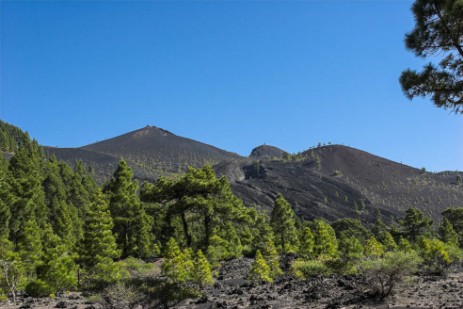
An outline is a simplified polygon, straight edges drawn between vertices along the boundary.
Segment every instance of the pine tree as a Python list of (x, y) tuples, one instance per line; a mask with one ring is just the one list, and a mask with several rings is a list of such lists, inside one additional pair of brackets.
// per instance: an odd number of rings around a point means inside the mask
[(371, 232), (363, 226), (362, 222), (358, 219), (346, 218), (342, 218), (344, 219), (339, 219), (335, 221), (331, 224), (332, 227), (335, 231), (338, 238), (343, 234), (347, 237), (356, 237), (361, 243), (365, 243), (367, 239), (371, 236)]
[(168, 210), (165, 217), (168, 229), (168, 236), (174, 236), (181, 243), (188, 247), (193, 247), (207, 251), (214, 234), (224, 239), (228, 237), (224, 233), (224, 222), (232, 222), (240, 241), (247, 231), (244, 226), (251, 223), (249, 212), (240, 199), (233, 195), (228, 181), (225, 177), (217, 178), (211, 166), (207, 165), (199, 169), (190, 167), (183, 176), (173, 179), (162, 177), (153, 185), (144, 184), (141, 194), (143, 201), (153, 203), (163, 203)]
[(315, 253), (315, 238), (310, 228), (309, 227), (305, 227), (300, 238), (301, 239), (299, 252), (305, 259), (309, 259), (314, 257)]
[(18, 252), (21, 259), (23, 263), (23, 267), (25, 271), (27, 277), (35, 278), (37, 269), (43, 262), (43, 255), (42, 232), (37, 223), (33, 217), (24, 224), (23, 230), (23, 236), (18, 244)]
[(398, 246), (390, 232), (386, 231), (383, 234), (382, 244), (383, 244), (385, 250), (388, 251), (394, 251), (398, 249)]
[(316, 220), (314, 223), (315, 250), (315, 255), (320, 256), (335, 257), (337, 254), (338, 244), (335, 232), (331, 226), (327, 222), (323, 220)]
[(63, 290), (68, 290), (74, 288), (77, 284), (77, 276), (75, 260), (76, 256), (72, 253), (68, 245), (62, 241), (60, 237), (54, 234), (52, 229), (49, 225), (44, 232), (44, 262), (40, 269), (38, 277), (46, 282), (54, 291)]
[(228, 221), (225, 225), (225, 231), (227, 242), (228, 242), (227, 247), (227, 259), (237, 258), (241, 256), (242, 254), (242, 247), (240, 239), (233, 225), (229, 222)]
[(201, 250), (198, 250), (194, 262), (194, 269), (193, 273), (194, 281), (202, 287), (202, 286), (207, 285), (212, 285), (214, 282), (211, 271), (209, 262), (208, 261)]
[(207, 254), (208, 260), (210, 261), (212, 269), (218, 268), (220, 265), (220, 261), (221, 261), (225, 260), (228, 256), (228, 249), (229, 243), (217, 234), (216, 230), (215, 233), (214, 231), (210, 237), (209, 244), (209, 245), (207, 249)]
[(447, 243), (458, 247), (459, 243), (458, 239), (458, 235), (453, 227), (453, 226), (448, 219), (444, 217), (441, 224), (439, 228), (439, 233), (441, 237), (441, 240)]
[(410, 241), (414, 244), (418, 239), (419, 236), (426, 232), (431, 228), (432, 224), (432, 220), (423, 213), (420, 209), (416, 208), (411, 208), (406, 210), (406, 214), (404, 218), (400, 222), (404, 236)]
[(253, 242), (253, 246), (256, 251), (258, 250), (263, 251), (268, 241), (274, 242), (274, 235), (272, 227), (270, 226), (268, 217), (264, 214), (257, 214), (256, 220), (255, 220), (253, 228), (253, 236), (254, 234)]
[(192, 253), (191, 248), (188, 248), (182, 253), (175, 239), (171, 238), (167, 244), (165, 250), (165, 258), (164, 262), (161, 267), (163, 274), (167, 276), (171, 281), (178, 283), (184, 283), (192, 277), (193, 264)]
[(400, 251), (407, 252), (411, 252), (415, 250), (413, 248), (409, 241), (401, 236), (399, 240), (398, 246)]
[(60, 174), (60, 168), (55, 158), (51, 158), (45, 165), (45, 178), (42, 182), (42, 186), (45, 194), (45, 203), (49, 210), (49, 221), (53, 228), (54, 233), (56, 234), (72, 248), (78, 240), (75, 232), (79, 223), (78, 222), (77, 218), (72, 216), (72, 204), (68, 205), (67, 200), (66, 187)]
[(258, 281), (273, 282), (273, 278), (271, 276), (271, 270), (270, 268), (263, 257), (259, 249), (256, 253), (255, 259), (253, 263), (252, 264), (249, 275), (249, 279), (256, 282)]
[(111, 282), (120, 278), (120, 273), (116, 263), (114, 263), (114, 259), (120, 256), (112, 231), (113, 225), (112, 219), (108, 208), (108, 204), (101, 192), (97, 192), (94, 197), (94, 201), (91, 203), (84, 225), (84, 235), (79, 247), (79, 264), (90, 281), (103, 282)]
[(11, 214), (10, 227), (10, 237), (16, 247), (26, 237), (25, 228), (26, 223), (34, 221), (39, 228), (43, 227), (48, 217), (48, 210), (44, 201), (44, 192), (41, 185), (42, 177), (41, 171), (42, 159), (42, 155), (37, 144), (33, 142), (24, 147), (20, 148), (13, 158), (10, 160), (9, 171), (11, 178), (10, 184), (13, 197), (10, 207)]
[(8, 181), (11, 181), (10, 176), (8, 172), (8, 162), (2, 158), (0, 153), (0, 239), (4, 239), (8, 238), (10, 233), (9, 229), (11, 217), (10, 205), (12, 204), (12, 200), (13, 196), (11, 194), (11, 188)]
[(378, 258), (383, 256), (385, 252), (384, 247), (380, 242), (379, 243), (373, 235), (367, 242), (365, 246), (365, 255), (369, 257), (371, 257)]
[(273, 279), (283, 276), (283, 272), (280, 267), (280, 260), (277, 249), (276, 248), (273, 242), (274, 241), (269, 240), (266, 244), (266, 245), (263, 251), (263, 256), (267, 263), (267, 264), (270, 268), (270, 277)]
[(279, 251), (284, 254), (289, 253), (295, 252), (298, 250), (299, 242), (296, 228), (295, 215), (290, 205), (284, 198), (281, 194), (278, 194), (274, 202), (274, 207), (271, 216), (271, 225), (273, 229), (275, 237), (275, 243)]
[(461, 28), (461, 16), (463, 9), (463, 3), (458, 0), (415, 0), (412, 9), (414, 15), (415, 25), (414, 29), (405, 36), (406, 47), (418, 57), (440, 60), (438, 64), (430, 62), (425, 65), (422, 71), (408, 69), (401, 73), (400, 82), (405, 95), (410, 99), (417, 97), (430, 97), (437, 107), (449, 108), (456, 113), (463, 113), (462, 89), (461, 84), (463, 77), (463, 50), (461, 44), (462, 33)]
[(148, 220), (144, 208), (137, 195), (138, 184), (133, 179), (133, 173), (124, 160), (121, 160), (113, 176), (104, 191), (108, 194), (110, 201), (110, 209), (114, 224), (113, 232), (117, 237), (117, 244), (122, 253), (122, 257), (134, 256), (135, 257), (144, 257), (149, 254), (150, 242), (149, 227), (147, 226)]
[(364, 249), (364, 248), (359, 240), (354, 236), (349, 237), (344, 234), (342, 234), (339, 241), (339, 250), (341, 258), (342, 259), (346, 262), (350, 262), (356, 260), (357, 260), (363, 257)]

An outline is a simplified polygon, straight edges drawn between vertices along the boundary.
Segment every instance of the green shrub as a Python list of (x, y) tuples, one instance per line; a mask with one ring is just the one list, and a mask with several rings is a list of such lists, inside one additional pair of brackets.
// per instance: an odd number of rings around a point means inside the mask
[(47, 283), (39, 279), (38, 279), (28, 283), (25, 288), (26, 293), (30, 296), (35, 297), (47, 297), (51, 294), (55, 292)]
[(135, 287), (119, 282), (115, 284), (110, 285), (104, 289), (102, 293), (102, 297), (105, 302), (109, 308), (116, 309), (133, 308), (141, 301), (142, 297), (141, 293), (136, 290)]
[(123, 278), (128, 278), (141, 276), (145, 276), (161, 272), (154, 263), (147, 263), (140, 259), (129, 257), (124, 260), (118, 262), (122, 273)]
[(438, 239), (431, 239), (423, 237), (421, 240), (419, 249), (422, 256), (424, 260), (424, 265), (426, 270), (431, 273), (441, 275), (445, 275), (447, 272), (449, 266), (453, 263), (462, 260), (462, 251), (456, 246), (452, 244), (445, 243)]
[(316, 276), (321, 275), (326, 275), (330, 272), (328, 268), (323, 262), (316, 260), (311, 260), (305, 261), (301, 259), (296, 259), (291, 265), (290, 270), (294, 277), (301, 279), (309, 279)]
[(364, 274), (368, 285), (370, 294), (373, 296), (383, 299), (392, 294), (399, 284), (402, 283), (404, 277), (417, 272), (418, 266), (422, 261), (416, 252), (407, 252), (397, 251), (386, 253), (383, 258), (363, 261), (363, 262), (359, 264), (359, 269), (362, 274)]

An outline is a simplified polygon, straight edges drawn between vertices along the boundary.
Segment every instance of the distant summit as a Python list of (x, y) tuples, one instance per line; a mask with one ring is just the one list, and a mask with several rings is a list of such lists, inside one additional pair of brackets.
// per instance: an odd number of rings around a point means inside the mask
[(166, 175), (184, 171), (190, 166), (200, 167), (208, 163), (213, 164), (223, 161), (240, 158), (237, 154), (226, 151), (213, 146), (190, 139), (178, 136), (168, 131), (158, 127), (149, 125), (137, 130), (129, 132), (119, 136), (98, 142), (78, 148), (68, 148), (64, 149), (48, 147), (47, 152), (72, 164), (77, 160), (82, 160), (94, 169), (99, 179), (103, 180), (108, 178), (112, 173), (120, 159), (125, 159), (139, 178), (154, 179), (162, 175)]
[(286, 152), (274, 146), (264, 144), (255, 148), (251, 151), (250, 158), (259, 159), (264, 159), (279, 158), (283, 157), (283, 155), (288, 152)]

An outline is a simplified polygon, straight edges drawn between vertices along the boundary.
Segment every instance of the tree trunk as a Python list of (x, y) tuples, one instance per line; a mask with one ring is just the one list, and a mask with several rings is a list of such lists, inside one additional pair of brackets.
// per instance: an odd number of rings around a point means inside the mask
[(182, 221), (185, 237), (187, 241), (187, 246), (190, 247), (192, 242), (192, 239), (190, 234), (189, 234), (187, 221), (186, 220), (184, 211), (183, 213), (182, 211), (181, 216)]
[(205, 215), (204, 221), (205, 229), (205, 249), (206, 251), (209, 245), (210, 231), (210, 229), (211, 217), (209, 215)]

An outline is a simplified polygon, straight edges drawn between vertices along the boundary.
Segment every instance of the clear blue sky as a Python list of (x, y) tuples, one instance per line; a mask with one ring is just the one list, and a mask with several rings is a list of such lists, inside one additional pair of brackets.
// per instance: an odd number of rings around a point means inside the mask
[(4, 1), (0, 2), (1, 17), (1, 87), (0, 118), (26, 130), (42, 144), (63, 147), (80, 146), (140, 128), (148, 124), (247, 156), (252, 148), (263, 143), (274, 145), (290, 152), (303, 150), (320, 142), (341, 143), (420, 168), (425, 167), (431, 171), (463, 169), (463, 117), (435, 107), (427, 100), (408, 101), (402, 93), (397, 79), (406, 67), (418, 68), (425, 62), (406, 51), (403, 42), (404, 34), (413, 28), (413, 17), (410, 11), (411, 1), (184, 1), (112, 1)]

